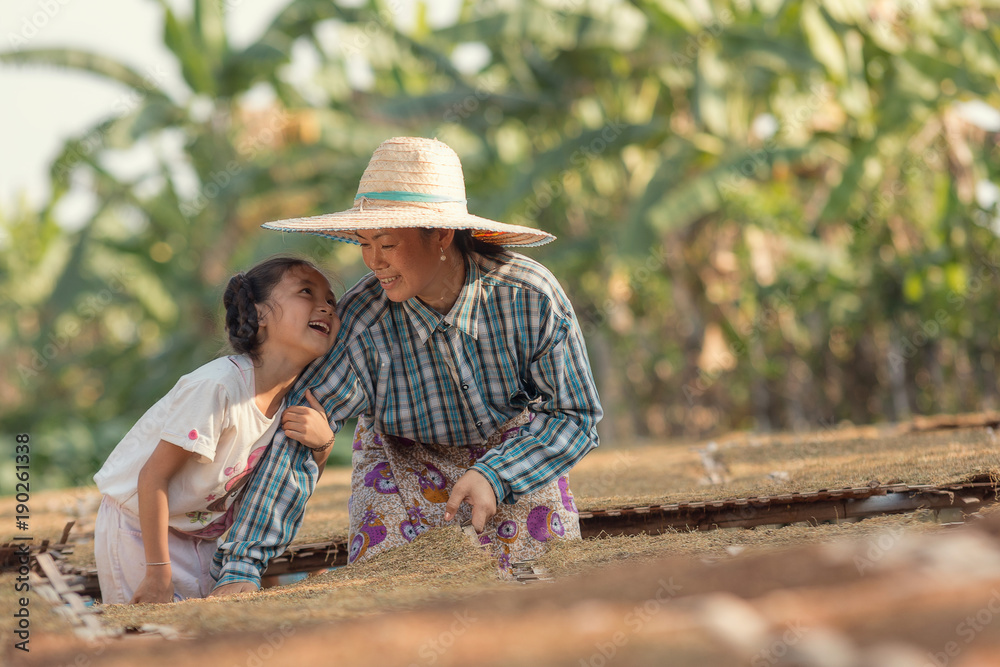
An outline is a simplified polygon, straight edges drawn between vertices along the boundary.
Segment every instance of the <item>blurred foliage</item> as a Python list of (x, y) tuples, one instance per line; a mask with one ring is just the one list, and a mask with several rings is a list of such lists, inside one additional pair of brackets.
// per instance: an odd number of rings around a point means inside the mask
[[(997, 407), (1000, 192), (1000, 3), (940, 0), (933, 3), (844, 0), (466, 2), (454, 24), (433, 28), (422, 10), (404, 32), (393, 17), (394, 4), (295, 0), (251, 45), (235, 48), (227, 41), (223, 3), (195, 0), (182, 16), (163, 3), (164, 37), (188, 88), (181, 97), (167, 92), (162, 81), (96, 54), (54, 49), (0, 53), (4, 66), (55, 66), (114, 80), (125, 92), (104, 121), (67, 143), (52, 167), (52, 198), (41, 210), (0, 211), (0, 310), (2, 437), (31, 433), (36, 483), (50, 486), (86, 482), (128, 427), (180, 377), (224, 351), (219, 296), (228, 275), (275, 251), (293, 250), (319, 257), (349, 285), (365, 272), (355, 248), (311, 237), (261, 231), (263, 221), (347, 208), (373, 148), (395, 134), (434, 136), (452, 145), (463, 159), (473, 213), (543, 228), (560, 240), (530, 253), (559, 276), (577, 307), (608, 416), (602, 426), (605, 441), (668, 435), (698, 436), (729, 428), (800, 428)], [(82, 190), (96, 202), (86, 222), (71, 230), (59, 224), (60, 205)], [(307, 81), (289, 74), (292, 54), (316, 64)], [(139, 173), (117, 167), (138, 155), (152, 157)]]

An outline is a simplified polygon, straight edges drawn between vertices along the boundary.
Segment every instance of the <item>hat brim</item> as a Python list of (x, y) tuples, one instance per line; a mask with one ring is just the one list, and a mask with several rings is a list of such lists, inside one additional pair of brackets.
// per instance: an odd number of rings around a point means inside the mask
[(422, 228), (469, 229), (475, 237), (485, 242), (508, 247), (533, 247), (543, 245), (555, 239), (555, 235), (528, 227), (499, 222), (466, 213), (459, 214), (421, 209), (413, 211), (407, 211), (399, 208), (381, 210), (376, 209), (359, 211), (355, 209), (343, 212), (300, 218), (294, 218), (264, 223), (263, 228), (276, 231), (308, 233), (350, 243), (359, 244), (355, 231), (397, 228)]

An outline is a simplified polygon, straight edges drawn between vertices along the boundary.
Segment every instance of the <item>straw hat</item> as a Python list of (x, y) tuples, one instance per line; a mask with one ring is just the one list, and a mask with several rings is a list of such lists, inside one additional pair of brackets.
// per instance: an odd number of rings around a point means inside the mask
[(503, 223), (468, 214), (464, 178), (459, 157), (448, 145), (436, 140), (423, 138), (397, 137), (383, 142), (375, 151), (361, 179), (354, 206), (346, 211), (303, 218), (297, 218), (265, 223), (262, 227), (273, 230), (311, 233), (358, 244), (354, 231), (390, 228), (444, 228), (472, 230), (473, 236), (483, 241), (504, 246), (538, 246), (553, 240), (555, 236), (533, 228)]

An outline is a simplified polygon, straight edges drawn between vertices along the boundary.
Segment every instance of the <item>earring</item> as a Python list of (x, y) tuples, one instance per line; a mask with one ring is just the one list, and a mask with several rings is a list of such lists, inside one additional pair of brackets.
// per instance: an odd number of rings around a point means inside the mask
[(443, 246), (440, 251), (441, 252), (440, 257), (440, 261), (445, 262), (447, 259), (444, 253), (444, 251)]

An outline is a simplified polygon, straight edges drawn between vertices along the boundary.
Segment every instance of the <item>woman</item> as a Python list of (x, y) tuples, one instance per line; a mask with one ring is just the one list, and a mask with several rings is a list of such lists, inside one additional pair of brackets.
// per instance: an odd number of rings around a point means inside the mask
[[(350, 521), (351, 563), (409, 541), (428, 528), (456, 518), (469, 519), (505, 573), (513, 562), (537, 556), (551, 539), (579, 538), (579, 525), (566, 474), (598, 442), (596, 426), (602, 415), (583, 340), (571, 305), (555, 278), (540, 264), (503, 247), (540, 245), (555, 238), (539, 230), (487, 220), (467, 213), (464, 181), (459, 157), (441, 141), (396, 137), (378, 147), (362, 178), (354, 208), (340, 213), (267, 223), (268, 229), (313, 233), (360, 245), (364, 261), (371, 270), (340, 301), (341, 334), (331, 352), (305, 370), (289, 400), (300, 403), (307, 388), (320, 400), (336, 432), (347, 418), (360, 415), (354, 443)], [(217, 595), (256, 589), (268, 559), (282, 552), (293, 538), (319, 473), (310, 451), (279, 432), (248, 488), (232, 530), (216, 556)]]

